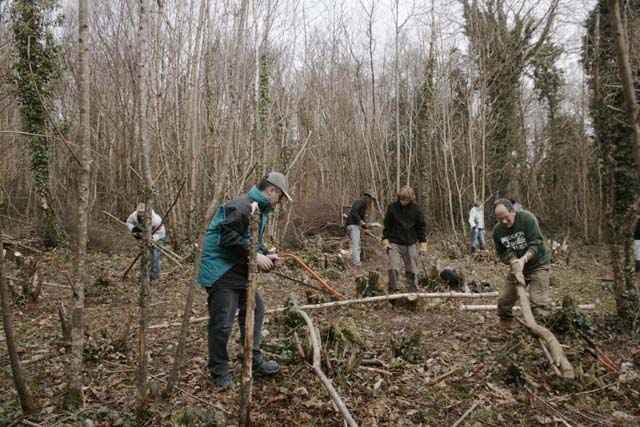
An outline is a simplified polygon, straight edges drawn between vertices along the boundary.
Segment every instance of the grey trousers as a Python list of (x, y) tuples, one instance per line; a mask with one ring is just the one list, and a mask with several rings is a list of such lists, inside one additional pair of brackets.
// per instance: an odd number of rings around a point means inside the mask
[[(548, 308), (549, 298), (548, 294), (550, 271), (550, 265), (544, 265), (524, 274), (528, 290), (532, 311), (535, 317), (539, 319), (544, 318), (549, 314)], [(503, 319), (513, 319), (512, 309), (516, 302), (517, 298), (517, 282), (513, 274), (510, 271), (505, 277), (504, 287), (501, 292), (498, 301), (498, 316)]]
[(411, 290), (415, 290), (415, 278), (418, 270), (416, 262), (417, 258), (417, 244), (407, 245), (403, 245), (392, 243), (390, 243), (390, 248), (388, 252), (389, 258), (389, 278), (388, 289), (395, 292), (398, 288), (399, 272), (402, 264), (404, 264), (407, 275), (409, 278), (410, 286)]
[(358, 225), (347, 225), (347, 231), (352, 243), (352, 258), (354, 266), (360, 267), (361, 263), (361, 258), (360, 229)]
[[(208, 351), (209, 355), (208, 368), (211, 375), (216, 377), (227, 375), (229, 371), (228, 367), (229, 359), (227, 346), (236, 312), (239, 308), (238, 322), (240, 329), (241, 342), (244, 343), (246, 311), (246, 289), (232, 289), (216, 286), (206, 288), (208, 295), (209, 320), (208, 329)], [(254, 314), (254, 331), (252, 348), (254, 360), (260, 357), (261, 334), (264, 316), (264, 304), (260, 292), (256, 290), (255, 298), (256, 302)]]

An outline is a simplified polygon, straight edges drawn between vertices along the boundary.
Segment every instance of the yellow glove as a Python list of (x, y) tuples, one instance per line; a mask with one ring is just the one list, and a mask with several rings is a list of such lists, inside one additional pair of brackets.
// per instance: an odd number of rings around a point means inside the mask
[(383, 239), (381, 242), (381, 246), (386, 250), (390, 247), (390, 243), (388, 239)]
[(426, 253), (427, 247), (427, 242), (420, 242), (419, 245), (419, 250), (420, 254), (422, 254)]

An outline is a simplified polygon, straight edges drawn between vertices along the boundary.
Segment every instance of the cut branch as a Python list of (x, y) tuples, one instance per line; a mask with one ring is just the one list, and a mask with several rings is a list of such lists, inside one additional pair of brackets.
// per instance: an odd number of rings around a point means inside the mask
[(519, 271), (514, 274), (518, 283), (516, 287), (521, 306), (522, 312), (526, 326), (535, 336), (540, 338), (544, 341), (550, 352), (554, 362), (560, 369), (563, 377), (569, 379), (575, 378), (575, 374), (573, 368), (567, 358), (559, 342), (553, 333), (546, 328), (537, 324), (532, 312), (526, 287), (524, 275)]

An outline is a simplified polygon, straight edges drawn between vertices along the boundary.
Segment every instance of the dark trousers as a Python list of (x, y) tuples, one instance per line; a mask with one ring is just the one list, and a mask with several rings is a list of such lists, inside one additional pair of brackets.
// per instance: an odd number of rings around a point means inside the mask
[[(227, 346), (236, 312), (239, 308), (238, 322), (240, 328), (241, 342), (244, 343), (247, 296), (246, 289), (231, 289), (215, 285), (206, 288), (208, 295), (209, 322), (208, 327), (208, 351), (209, 355), (208, 370), (212, 376), (220, 376), (227, 375), (229, 371), (228, 365), (229, 361)], [(260, 357), (261, 334), (264, 316), (264, 303), (260, 293), (257, 289), (255, 296), (254, 327), (253, 343), (252, 347), (254, 360)]]

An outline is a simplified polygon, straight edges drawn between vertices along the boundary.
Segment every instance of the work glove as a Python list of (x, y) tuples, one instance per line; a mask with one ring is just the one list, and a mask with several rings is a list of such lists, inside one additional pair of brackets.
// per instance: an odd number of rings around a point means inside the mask
[(419, 245), (419, 253), (420, 255), (424, 255), (426, 253), (427, 247), (427, 242), (420, 242)]
[(262, 254), (257, 254), (256, 259), (257, 264), (260, 270), (264, 271), (268, 271), (274, 268), (274, 260)]
[(388, 239), (383, 239), (381, 242), (381, 246), (382, 246), (385, 251), (386, 249), (387, 253), (388, 253), (390, 249), (390, 243)]
[(367, 223), (363, 220), (362, 219), (359, 223), (359, 227), (362, 227), (360, 228), (366, 229), (368, 227)]

